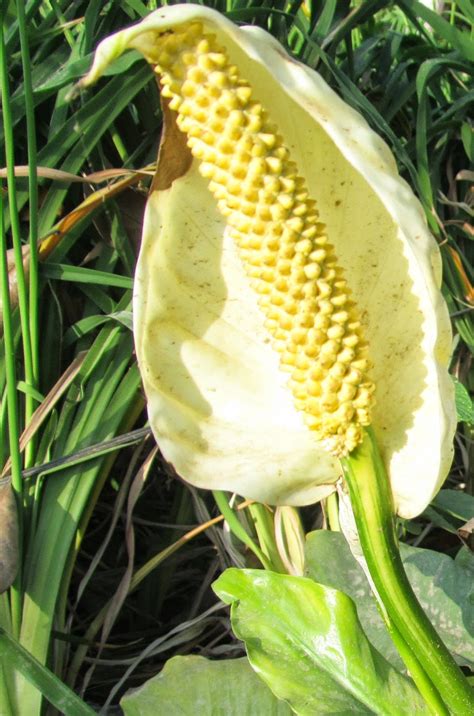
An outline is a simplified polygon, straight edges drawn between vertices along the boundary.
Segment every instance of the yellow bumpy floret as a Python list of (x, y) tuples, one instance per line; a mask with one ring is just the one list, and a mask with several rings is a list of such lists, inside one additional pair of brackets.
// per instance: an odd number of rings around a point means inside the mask
[(200, 161), (200, 173), (207, 178), (219, 210), (225, 216), (252, 285), (259, 295), (259, 304), (266, 318), (265, 325), (272, 337), (274, 349), (280, 353), (280, 367), (290, 374), (289, 383), (297, 409), (302, 411), (306, 423), (326, 449), (338, 457), (346, 455), (362, 440), (362, 426), (369, 425), (374, 387), (367, 377), (368, 365), (367, 351), (356, 309), (334, 251), (325, 234), (325, 226), (320, 223), (315, 201), (309, 197), (305, 182), (262, 105), (253, 97), (250, 85), (239, 73), (213, 35), (204, 34), (201, 23), (193, 23), (158, 38), (157, 67), (164, 96), (170, 98), (170, 107), (177, 112), (178, 127), (186, 134), (191, 153)]

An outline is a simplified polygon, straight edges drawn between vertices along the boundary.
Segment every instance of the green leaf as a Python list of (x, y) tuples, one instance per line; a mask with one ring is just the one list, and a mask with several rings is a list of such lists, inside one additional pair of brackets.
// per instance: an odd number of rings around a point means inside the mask
[(415, 687), (389, 664), (371, 645), (363, 632), (352, 600), (343, 593), (316, 583), (309, 579), (255, 570), (228, 569), (213, 585), (214, 590), (224, 602), (232, 604), (231, 614), (234, 633), (245, 642), (250, 663), (278, 697), (286, 700), (295, 712), (304, 716), (314, 716), (332, 714), (376, 714), (380, 716), (404, 716), (408, 714), (428, 713)]
[(120, 702), (126, 716), (155, 716), (159, 713), (169, 716), (195, 716), (199, 714), (214, 716), (290, 716), (292, 712), (288, 705), (278, 700), (254, 672), (245, 658), (233, 660), (211, 661), (199, 656), (178, 656), (169, 660), (161, 673), (147, 681), (142, 687), (125, 695)]
[(430, 522), (436, 527), (444, 530), (452, 534), (457, 534), (457, 529), (452, 520), (446, 519), (446, 517), (436, 509), (432, 506), (428, 506), (423, 513), (423, 517)]
[(468, 122), (464, 122), (461, 127), (461, 137), (464, 149), (468, 158), (471, 162), (474, 162), (474, 128)]
[(467, 572), (471, 574), (474, 581), (474, 554), (468, 547), (463, 545), (457, 554), (455, 559), (455, 563), (463, 568)]
[(321, 14), (311, 35), (313, 41), (321, 43), (329, 33), (337, 7), (337, 0), (327, 0), (327, 2), (323, 4)]
[(450, 516), (462, 521), (467, 522), (474, 514), (474, 497), (464, 492), (455, 490), (450, 490), (446, 489), (440, 491), (431, 504), (446, 513)]
[(133, 318), (132, 311), (127, 310), (118, 311), (113, 313), (109, 315), (109, 318), (115, 320), (120, 323), (125, 327), (132, 331), (133, 329)]
[(457, 379), (453, 377), (453, 381), (455, 386), (455, 394), (456, 408), (459, 421), (462, 421), (468, 423), (474, 423), (474, 404), (465, 386)]
[[(91, 53), (73, 62), (68, 62), (66, 65), (57, 67), (53, 73), (45, 77), (43, 83), (35, 87), (35, 95), (38, 93), (46, 94), (60, 89), (72, 82), (81, 78), (89, 68), (93, 58), (93, 54)], [(115, 61), (107, 70), (104, 75), (110, 76), (126, 72), (132, 65), (138, 61), (143, 62), (142, 56), (137, 52), (132, 50)]]
[(69, 345), (79, 338), (110, 320), (114, 320), (131, 331), (133, 330), (133, 319), (131, 311), (125, 310), (123, 311), (113, 312), (106, 315), (98, 315), (88, 316), (78, 321), (69, 328), (65, 335), (64, 341), (65, 345)]
[(44, 396), (40, 392), (30, 385), (28, 385), (24, 380), (19, 380), (17, 384), (17, 390), (20, 391), (26, 395), (31, 395), (39, 404), (44, 400)]
[(472, 578), (472, 570), (468, 570), (466, 566), (453, 560), (447, 555), (430, 550), (401, 545), (402, 557), (405, 569), (416, 595), (439, 634), (458, 662), (474, 669), (474, 582)]
[[(470, 666), (474, 666), (474, 612), (472, 608), (474, 597), (474, 586), (471, 573), (464, 564), (455, 562), (448, 556), (436, 552), (401, 544), (402, 559), (410, 582), (422, 606), (438, 632), (458, 662)], [(358, 615), (363, 628), (372, 644), (395, 666), (400, 662), (384, 624), (379, 614), (368, 583), (362, 570), (352, 555), (344, 537), (340, 533), (318, 530), (308, 535), (306, 557), (308, 574), (312, 579), (343, 591), (356, 601)]]
[(224, 517), (229, 528), (234, 535), (244, 544), (253, 551), (264, 567), (268, 569), (272, 566), (259, 546), (255, 543), (239, 521), (238, 518), (228, 503), (225, 492), (216, 490), (212, 493), (219, 509)]
[[(43, 482), (41, 494), (41, 506), (29, 549), (24, 576), (24, 597), (22, 643), (39, 661), (45, 661), (50, 650), (50, 635), (59, 593), (69, 573), (67, 569), (83, 516), (95, 498), (94, 493), (105, 478), (112, 463), (105, 457), (101, 457), (80, 468), (71, 466), (62, 471), (60, 479), (48, 478)], [(127, 421), (134, 418), (140, 377), (135, 366), (130, 367), (132, 344), (130, 335), (115, 324), (104, 327), (88, 350), (79, 372), (69, 388), (60, 414), (51, 459), (70, 454), (80, 448), (112, 438), (121, 429), (127, 429)], [(18, 688), (23, 713), (35, 716), (40, 713), (38, 693), (24, 679), (18, 678)], [(128, 296), (117, 306), (117, 310), (124, 310), (130, 301)]]
[(95, 284), (113, 286), (120, 288), (133, 288), (133, 278), (116, 274), (65, 264), (59, 264), (48, 262), (42, 265), (41, 274), (47, 278), (80, 283)]
[(364, 573), (352, 554), (345, 538), (341, 533), (322, 530), (318, 530), (307, 535), (306, 550), (306, 574), (315, 581), (342, 591), (352, 598), (356, 605), (358, 616), (365, 634), (374, 647), (394, 666), (398, 668), (403, 668), (403, 663), (380, 616), (376, 603)]
[(471, 39), (467, 31), (461, 31), (447, 21), (439, 14), (416, 0), (400, 0), (399, 4), (409, 16), (413, 13), (431, 26), (436, 33), (461, 53), (465, 59), (470, 61), (474, 60), (474, 47)]
[(55, 705), (61, 712), (71, 716), (93, 716), (96, 712), (84, 702), (67, 686), (56, 676), (38, 661), (15, 640), (0, 627), (0, 663), (3, 662), (19, 672), (45, 696), (51, 704)]

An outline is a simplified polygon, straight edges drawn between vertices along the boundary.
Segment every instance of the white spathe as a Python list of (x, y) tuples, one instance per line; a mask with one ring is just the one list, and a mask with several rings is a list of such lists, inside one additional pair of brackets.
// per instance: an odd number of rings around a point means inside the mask
[[(317, 73), (294, 61), (269, 34), (255, 27), (238, 28), (217, 12), (195, 5), (163, 7), (135, 26), (110, 37), (99, 46), (94, 64), (84, 84), (95, 82), (111, 61), (129, 47), (140, 50), (152, 65), (156, 57), (157, 34), (190, 21), (201, 21), (205, 32), (213, 32), (276, 124), (314, 198), (359, 309), (368, 342), (377, 402), (372, 424), (389, 473), (397, 513), (410, 519), (421, 512), (440, 488), (452, 461), (452, 441), (456, 423), (453, 388), (447, 369), (451, 346), (449, 316), (440, 292), (441, 263), (437, 244), (427, 229), (422, 207), (405, 181), (399, 177), (391, 151), (358, 113), (341, 100)], [(200, 487), (229, 490), (271, 504), (306, 505), (329, 494), (341, 473), (337, 460), (322, 450), (294, 407), (292, 397), (263, 323), (264, 319), (211, 193), (195, 162), (165, 190), (150, 193), (135, 284), (134, 320), (137, 354), (147, 396), (150, 421), (163, 453), (184, 479)]]

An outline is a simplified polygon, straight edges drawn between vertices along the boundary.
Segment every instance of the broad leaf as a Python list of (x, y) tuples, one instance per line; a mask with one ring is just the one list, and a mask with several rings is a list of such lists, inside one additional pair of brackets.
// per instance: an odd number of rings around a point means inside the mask
[[(454, 561), (448, 556), (429, 550), (401, 545), (402, 559), (413, 589), (436, 629), (459, 663), (474, 666), (474, 613), (472, 607), (474, 592), (472, 573), (463, 562)], [(341, 533), (319, 530), (308, 535), (306, 555), (308, 575), (316, 581), (341, 590), (353, 598), (356, 603), (358, 616), (366, 634), (374, 646), (394, 665), (401, 666), (401, 661), (379, 614), (367, 580), (362, 570), (352, 555), (345, 539)]]
[(168, 661), (161, 673), (147, 681), (144, 685), (124, 696), (120, 703), (126, 716), (156, 716), (161, 713), (170, 716), (195, 716), (199, 714), (209, 716), (290, 716), (291, 710), (287, 704), (278, 700), (253, 671), (245, 658), (232, 660), (210, 661), (200, 656), (177, 656)]
[(439, 492), (433, 501), (432, 505), (436, 508), (459, 520), (468, 521), (474, 514), (474, 497), (464, 492), (446, 489)]
[(459, 421), (465, 422), (470, 424), (474, 423), (474, 404), (467, 390), (463, 384), (456, 379), (453, 379), (455, 387), (455, 397), (457, 416)]
[(471, 570), (465, 568), (462, 562), (455, 561), (448, 556), (434, 551), (401, 545), (401, 553), (406, 571), (415, 593), (436, 629), (457, 660), (462, 663), (474, 668), (474, 583)]
[(245, 641), (250, 663), (278, 697), (287, 700), (295, 712), (303, 716), (314, 716), (332, 714), (373, 714), (391, 716), (428, 713), (415, 687), (389, 664), (371, 645), (363, 633), (353, 601), (343, 593), (301, 577), (292, 577), (265, 571), (228, 569), (214, 584), (214, 589), (220, 598), (232, 605), (232, 623), (235, 634)]
[(346, 540), (342, 534), (323, 530), (318, 530), (307, 535), (306, 558), (306, 570), (305, 574), (315, 581), (342, 591), (352, 598), (355, 602), (359, 619), (366, 635), (374, 647), (383, 654), (396, 667), (403, 668), (403, 663), (391, 639), (381, 618), (374, 598), (364, 573), (352, 554)]

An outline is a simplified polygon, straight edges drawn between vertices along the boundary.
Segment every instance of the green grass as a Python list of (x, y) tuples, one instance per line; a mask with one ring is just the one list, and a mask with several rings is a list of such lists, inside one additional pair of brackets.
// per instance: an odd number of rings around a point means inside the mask
[[(141, 0), (2, 2), (3, 38), (0, 60), (3, 118), (0, 133), (2, 175), (0, 261), (4, 331), (0, 344), (0, 464), (8, 462), (19, 507), (20, 567), (15, 584), (0, 597), (0, 626), (19, 640), (24, 648), (96, 707), (149, 678), (174, 653), (200, 653), (214, 658), (242, 653), (222, 612), (205, 612), (216, 601), (208, 586), (226, 565), (256, 565), (254, 554), (217, 522), (183, 540), (183, 535), (219, 514), (211, 495), (197, 492), (175, 479), (170, 468), (154, 455), (150, 437), (130, 438), (111, 452), (108, 442), (147, 424), (130, 327), (132, 277), (149, 179), (146, 174), (107, 178), (103, 184), (52, 180), (36, 166), (84, 176), (110, 169), (144, 169), (155, 163), (162, 118), (157, 88), (146, 64), (132, 54), (126, 75), (111, 74), (92, 90), (70, 99), (71, 88), (90, 66), (93, 50), (102, 38), (144, 16), (158, 4)], [(391, 146), (403, 175), (419, 195), (431, 228), (440, 243), (444, 265), (444, 291), (456, 330), (451, 371), (470, 392), (473, 388), (472, 355), (474, 348), (472, 268), (472, 167), (474, 144), (471, 121), (474, 93), (471, 85), (473, 13), (468, 1), (446, 2), (441, 15), (414, 1), (312, 2), (310, 14), (298, 2), (220, 0), (209, 4), (239, 22), (256, 24), (268, 29), (303, 62), (318, 70), (349, 104), (358, 109)], [(453, 555), (460, 543), (433, 521), (432, 515), (402, 526), (407, 539)], [(472, 424), (459, 423), (456, 459), (448, 484), (472, 496)], [(40, 692), (9, 670), (3, 672), (0, 688), (8, 690), (13, 712), (19, 708), (12, 682), (21, 690), (21, 713), (40, 714)], [(262, 513), (243, 508), (237, 518), (254, 552), (272, 553), (267, 537), (273, 521), (262, 527)], [(17, 295), (7, 293), (7, 253), (12, 248), (16, 263)], [(319, 507), (302, 511), (301, 518), (307, 530), (320, 522)], [(24, 271), (21, 267), (22, 247), (30, 247)], [(28, 165), (27, 176), (15, 176), (15, 167)], [(29, 425), (28, 441), (20, 448), (20, 436)], [(52, 471), (48, 465), (72, 456)]]

